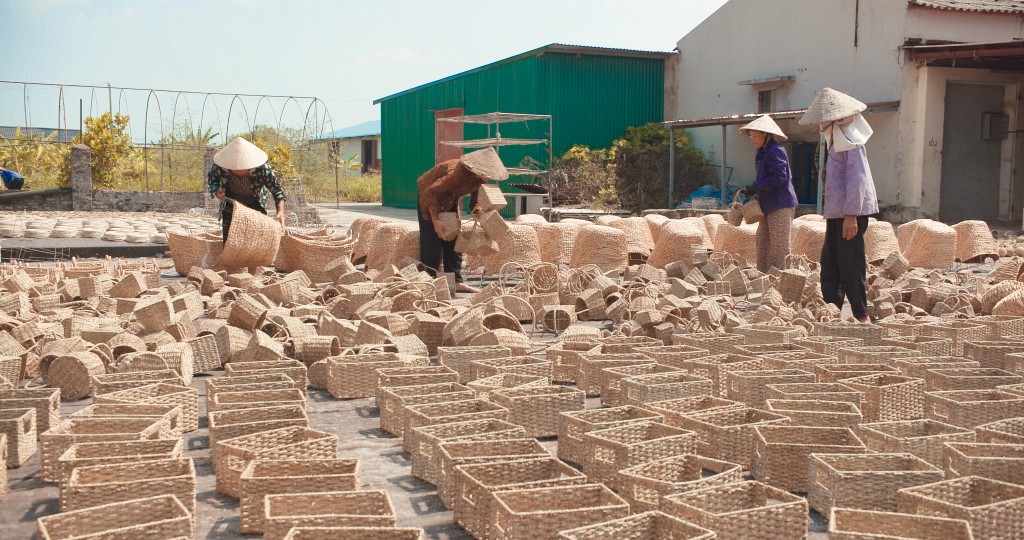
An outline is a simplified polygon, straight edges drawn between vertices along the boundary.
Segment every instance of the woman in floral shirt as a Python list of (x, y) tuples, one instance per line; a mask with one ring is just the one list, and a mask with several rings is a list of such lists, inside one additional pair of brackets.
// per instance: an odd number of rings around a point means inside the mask
[[(266, 210), (262, 204), (263, 194), (268, 192), (276, 204), (276, 219), (284, 227), (284, 208), (285, 194), (271, 167), (267, 164), (268, 154), (244, 138), (236, 137), (213, 156), (214, 163), (208, 175), (208, 187), (210, 194), (221, 200), (230, 198), (245, 206), (265, 214)], [(232, 217), (232, 206), (222, 204), (221, 212), (223, 237), (226, 242)]]

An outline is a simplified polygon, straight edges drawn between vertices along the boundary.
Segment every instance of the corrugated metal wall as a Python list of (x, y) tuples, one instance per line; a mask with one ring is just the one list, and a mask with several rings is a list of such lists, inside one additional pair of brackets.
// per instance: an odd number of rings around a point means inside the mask
[[(549, 114), (553, 116), (553, 150), (556, 157), (575, 144), (585, 144), (595, 148), (606, 147), (628, 127), (663, 120), (664, 63), (659, 59), (547, 53), (517, 59), (388, 99), (381, 103), (383, 172), (383, 205), (410, 208), (416, 205), (416, 178), (434, 165), (434, 111), (462, 107), (466, 115), (498, 111), (518, 113)], [(500, 125), (501, 135), (507, 138), (548, 138), (548, 124), (545, 120)], [(503, 147), (498, 150), (507, 166), (518, 164), (526, 156), (541, 160), (546, 167), (546, 148), (539, 147)], [(466, 140), (487, 137), (487, 126), (465, 125)]]

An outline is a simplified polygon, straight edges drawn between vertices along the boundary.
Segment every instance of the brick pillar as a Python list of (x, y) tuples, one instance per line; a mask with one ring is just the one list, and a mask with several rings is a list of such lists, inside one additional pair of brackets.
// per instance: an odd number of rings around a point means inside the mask
[(214, 147), (207, 147), (204, 157), (204, 182), (212, 167), (214, 163), (213, 158), (214, 154), (219, 150)]
[(81, 144), (75, 144), (71, 150), (71, 174), (72, 206), (74, 211), (93, 211), (93, 188), (91, 164), (91, 148)]

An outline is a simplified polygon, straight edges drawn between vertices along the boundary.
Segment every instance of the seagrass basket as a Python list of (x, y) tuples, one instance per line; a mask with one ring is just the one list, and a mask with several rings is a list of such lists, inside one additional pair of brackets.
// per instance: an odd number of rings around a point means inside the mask
[(923, 398), (925, 385), (924, 380), (889, 374), (871, 374), (857, 377), (843, 379), (842, 384), (862, 393), (860, 408), (864, 421), (870, 422), (883, 421), (916, 420), (924, 416)]
[(901, 374), (908, 377), (922, 379), (926, 381), (926, 390), (928, 390), (927, 375), (931, 370), (940, 369), (980, 368), (979, 362), (977, 362), (958, 357), (950, 356), (936, 356), (934, 357), (913, 357), (896, 359), (893, 364), (899, 369)]
[(565, 386), (552, 386), (534, 386), (495, 390), (489, 398), (496, 404), (509, 410), (508, 419), (511, 423), (523, 426), (528, 436), (537, 438), (554, 437), (558, 435), (558, 424), (561, 413), (585, 409), (585, 395), (583, 391)]
[(38, 435), (36, 423), (36, 410), (31, 408), (11, 409), (0, 409), (0, 434), (6, 435), (6, 444), (4, 448), (6, 455), (6, 460), (2, 463), (8, 468), (19, 467), (38, 451)]
[(505, 373), (545, 377), (549, 379), (552, 377), (552, 363), (529, 356), (511, 356), (513, 357), (494, 358), (475, 361), (470, 361), (470, 381)]
[(916, 350), (893, 346), (863, 346), (859, 347), (844, 348), (837, 351), (837, 359), (839, 364), (892, 364), (892, 359), (908, 357), (918, 357), (924, 355)]
[(152, 418), (163, 419), (166, 423), (166, 429), (161, 432), (161, 436), (169, 438), (180, 437), (184, 434), (183, 428), (184, 414), (181, 406), (172, 404), (95, 404), (84, 408), (72, 414), (71, 418), (88, 417), (105, 417)]
[(887, 338), (883, 338), (882, 345), (915, 350), (922, 356), (947, 356), (951, 354), (952, 348), (952, 340), (945, 338), (930, 336), (922, 336), (899, 336)]
[(261, 373), (253, 375), (209, 378), (205, 380), (207, 409), (210, 409), (217, 394), (223, 392), (243, 392), (269, 390), (283, 390), (294, 389), (294, 381), (286, 375), (281, 373)]
[(588, 447), (583, 469), (589, 477), (602, 482), (621, 491), (621, 481), (618, 474), (622, 469), (675, 455), (693, 453), (696, 447), (696, 433), (658, 422), (639, 422), (587, 432), (583, 437), (584, 444)]
[(187, 433), (198, 430), (198, 391), (192, 388), (168, 384), (156, 383), (110, 393), (96, 395), (93, 401), (98, 404), (103, 403), (153, 404), (178, 405), (182, 406), (182, 430)]
[(461, 441), (518, 439), (525, 437), (525, 430), (521, 427), (502, 420), (484, 419), (426, 426), (422, 426), (405, 435), (403, 445), (411, 455), (412, 474), (416, 477), (432, 483), (437, 481), (439, 473), (436, 469), (439, 445), (444, 442)]
[(182, 502), (171, 494), (146, 498), (141, 498), (42, 517), (38, 519), (38, 537), (42, 540), (67, 540), (89, 538), (151, 538), (172, 539), (193, 537), (194, 519)]
[(583, 354), (598, 354), (601, 350), (601, 345), (595, 342), (587, 341), (561, 341), (548, 348), (545, 352), (545, 359), (552, 363), (552, 381), (575, 383), (579, 370), (579, 366)]
[(901, 489), (898, 493), (898, 507), (900, 512), (929, 515), (966, 520), (977, 538), (1008, 539), (1018, 536), (1024, 529), (1024, 486), (973, 476)]
[(536, 439), (522, 438), (520, 439), (509, 439), (442, 442), (438, 445), (434, 460), (435, 482), (440, 499), (449, 508), (454, 508), (461, 488), (458, 484), (459, 476), (455, 468), (460, 465), (524, 459), (534, 459), (551, 455)]
[(828, 383), (841, 382), (846, 379), (868, 375), (883, 374), (898, 376), (900, 375), (900, 370), (888, 364), (876, 363), (846, 364), (838, 364), (824, 364), (815, 366), (815, 373), (819, 382)]
[(978, 362), (982, 368), (1007, 369), (1016, 362), (1008, 362), (1008, 358), (1016, 358), (1012, 355), (1024, 353), (1024, 343), (1011, 338), (997, 341), (968, 341), (963, 344), (963, 357)]
[(390, 497), (385, 491), (335, 491), (331, 492), (270, 494), (266, 496), (264, 514), (264, 538), (270, 540), (283, 540), (293, 527), (320, 527), (357, 526), (382, 528), (396, 526), (396, 518)]
[(440, 364), (454, 370), (459, 376), (458, 382), (465, 384), (471, 380), (471, 369), (470, 362), (480, 360), (492, 358), (511, 357), (511, 350), (503, 346), (476, 346), (454, 347), (443, 346), (438, 348), (437, 353)]
[(970, 430), (932, 420), (923, 420), (865, 423), (858, 426), (857, 433), (871, 451), (883, 453), (910, 453), (937, 467), (944, 467), (944, 442), (975, 442), (975, 433)]
[(584, 436), (588, 432), (641, 422), (654, 421), (659, 421), (663, 418), (659, 414), (634, 406), (621, 406), (611, 408), (587, 410), (562, 413), (559, 422), (557, 456), (561, 460), (581, 466), (585, 464), (588, 451)]
[(174, 495), (183, 503), (190, 514), (195, 515), (195, 470), (192, 460), (188, 458), (177, 458), (153, 461), (82, 466), (74, 468), (60, 490), (61, 511), (70, 511), (117, 502), (125, 502), (140, 498), (164, 495)]
[(453, 370), (444, 366), (414, 366), (410, 367), (377, 368), (378, 380), (374, 403), (379, 408), (383, 402), (382, 391), (389, 387), (397, 387), (444, 383), (457, 383), (459, 379), (458, 374)]
[(641, 406), (646, 410), (662, 416), (664, 423), (680, 428), (680, 418), (705, 412), (744, 408), (744, 404), (736, 401), (705, 395), (701, 396), (646, 403)]
[(756, 357), (737, 354), (717, 354), (684, 361), (683, 368), (690, 374), (712, 380), (713, 395), (720, 397), (727, 397), (726, 373), (733, 371), (745, 371), (762, 369), (764, 358)]
[(855, 404), (844, 401), (832, 401), (789, 399), (766, 399), (766, 408), (768, 412), (788, 417), (794, 426), (825, 427), (844, 427), (853, 428), (860, 424), (862, 417), (861, 412)]
[(999, 369), (991, 368), (954, 368), (950, 369), (933, 369), (924, 374), (928, 390), (944, 391), (951, 390), (986, 390), (997, 389), (997, 387), (1024, 383), (1024, 376)]
[(649, 511), (622, 518), (612, 520), (560, 532), (558, 536), (559, 540), (593, 540), (611, 538), (671, 538), (675, 540), (709, 540), (716, 537), (714, 532), (704, 529), (682, 519), (657, 511)]
[(624, 404), (622, 389), (622, 380), (640, 375), (672, 373), (682, 373), (682, 369), (658, 363), (645, 363), (618, 367), (606, 368), (601, 371), (601, 389), (600, 396), (602, 406), (612, 407)]
[(376, 395), (378, 379), (377, 369), (388, 368), (408, 367), (412, 365), (427, 365), (426, 360), (413, 361), (404, 359), (395, 353), (370, 353), (332, 357), (328, 359), (328, 390), (335, 399), (348, 399), (366, 397), (372, 397)]
[(696, 447), (697, 453), (711, 458), (738, 464), (746, 469), (750, 468), (754, 443), (753, 427), (767, 425), (789, 425), (791, 420), (787, 417), (748, 407), (732, 409), (718, 409), (681, 417), (676, 424), (681, 428), (697, 434)]
[(967, 428), (971, 428), (994, 421), (1021, 416), (1024, 409), (1024, 397), (997, 390), (962, 390), (958, 391), (937, 391), (925, 392), (924, 401), (925, 417)]
[(284, 540), (425, 540), (423, 528), (391, 527), (292, 527), (286, 536)]
[(207, 413), (230, 410), (273, 407), (288, 405), (296, 405), (305, 408), (305, 396), (290, 385), (288, 388), (267, 390), (261, 389), (232, 391), (239, 387), (227, 387), (225, 391), (219, 391), (213, 394), (212, 399), (207, 399)]
[(661, 511), (715, 532), (717, 539), (730, 540), (740, 540), (750, 538), (750, 531), (756, 529), (761, 540), (787, 540), (806, 537), (809, 518), (806, 499), (756, 481), (748, 481), (670, 495), (664, 498), (661, 505)]
[(739, 465), (709, 458), (695, 454), (684, 454), (656, 460), (623, 469), (619, 472), (620, 494), (628, 501), (635, 512), (655, 510), (659, 507), (662, 498), (672, 494), (685, 492), (742, 481), (742, 469)]
[(883, 512), (845, 508), (836, 508), (832, 510), (828, 530), (829, 538), (833, 540), (928, 540), (938, 538), (950, 540), (972, 540), (976, 538), (971, 532), (970, 526), (965, 520), (891, 512)]
[(825, 454), (810, 455), (810, 478), (808, 494), (808, 501), (811, 507), (823, 515), (828, 515), (834, 507), (893, 512), (897, 510), (897, 491), (902, 488), (938, 482), (944, 479), (940, 469), (908, 453), (857, 454), (847, 453)]
[(156, 461), (182, 458), (184, 448), (184, 440), (180, 439), (164, 439), (73, 443), (58, 459), (59, 474), (57, 479), (58, 485), (64, 485), (75, 468), (85, 466)]
[(835, 335), (818, 335), (816, 334), (805, 337), (795, 338), (792, 343), (797, 346), (805, 347), (820, 354), (831, 356), (836, 356), (839, 349), (844, 348), (864, 346), (864, 338)]
[(210, 447), (216, 449), (216, 442), (255, 433), (294, 426), (301, 427), (308, 427), (309, 421), (304, 408), (304, 402), (291, 402), (291, 404), (277, 406), (213, 411), (208, 414)]
[(629, 506), (625, 501), (605, 486), (597, 484), (574, 486), (560, 486), (502, 491), (494, 494), (491, 529), (494, 540), (510, 540), (518, 538), (555, 538), (560, 531), (626, 517), (629, 513)]
[(142, 418), (118, 418), (85, 417), (69, 419), (54, 425), (47, 431), (40, 435), (40, 476), (44, 482), (56, 482), (60, 477), (58, 458), (73, 444), (81, 442), (89, 442), (137, 440), (150, 440), (159, 439), (161, 431), (166, 425), (162, 419)]
[(241, 475), (249, 461), (256, 459), (278, 460), (297, 459), (336, 459), (338, 440), (336, 435), (303, 427), (295, 426), (254, 433), (217, 442), (212, 453), (214, 470), (216, 474), (216, 486), (217, 492), (237, 499), (241, 497)]
[[(471, 400), (413, 405), (407, 407), (404, 421), (403, 432), (407, 433), (416, 428), (433, 425), (487, 419), (507, 421), (509, 411), (488, 401), (479, 399), (469, 399)], [(403, 438), (403, 449), (408, 451), (412, 450), (412, 440)]]
[(379, 394), (378, 403), (381, 429), (396, 436), (403, 436), (404, 428), (405, 408), (409, 405), (414, 405), (471, 399), (476, 395), (471, 388), (454, 382), (390, 387), (382, 388)]
[(673, 371), (666, 373), (654, 373), (631, 376), (622, 380), (621, 387), (623, 402), (627, 405), (641, 406), (646, 403), (707, 395), (713, 395), (713, 383), (710, 379), (688, 374), (682, 371)]
[(241, 476), (240, 520), (240, 531), (244, 534), (258, 534), (262, 532), (264, 522), (265, 496), (270, 494), (330, 492), (337, 491), (353, 491), (359, 488), (359, 461), (354, 459), (317, 459), (265, 460), (258, 459), (249, 461)]
[(965, 476), (980, 476), (1020, 485), (1024, 484), (1024, 445), (1016, 444), (981, 443), (945, 443), (945, 471), (947, 479)]
[(546, 386), (550, 385), (550, 380), (542, 376), (513, 374), (507, 373), (499, 373), (499, 374), (479, 379), (469, 382), (466, 386), (474, 391), (474, 397), (491, 401), (491, 394), (497, 390), (517, 388)]
[(809, 487), (808, 471), (810, 455), (816, 453), (835, 453), (852, 454), (867, 453), (868, 449), (850, 428), (815, 427), (784, 425), (780, 426), (754, 426), (754, 450), (751, 469), (754, 479), (791, 492), (807, 492)]

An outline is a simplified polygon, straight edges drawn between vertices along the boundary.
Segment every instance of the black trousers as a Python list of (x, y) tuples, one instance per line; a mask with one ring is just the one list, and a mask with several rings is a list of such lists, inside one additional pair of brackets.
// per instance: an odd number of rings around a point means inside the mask
[[(435, 277), (443, 259), (444, 268), (445, 272), (454, 272), (456, 283), (462, 283), (463, 279), (461, 273), (462, 255), (455, 250), (455, 241), (445, 241), (438, 236), (431, 221), (424, 218), (421, 212), (417, 200), (417, 214), (420, 232), (419, 240), (420, 244), (420, 261), (427, 267), (426, 271)], [(454, 207), (446, 211), (455, 211)]]
[(821, 255), (821, 268), (820, 273), (822, 292), (825, 302), (833, 304), (842, 309), (844, 302), (844, 297), (849, 300), (854, 317), (861, 318), (867, 316), (866, 272), (867, 266), (865, 251), (864, 234), (868, 226), (868, 216), (857, 216), (858, 234), (848, 241), (842, 238), (843, 218), (827, 219), (825, 238)]

